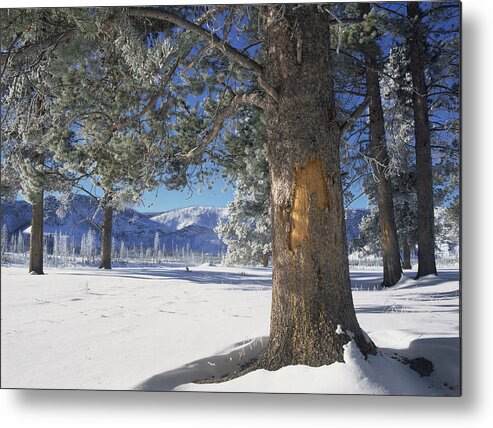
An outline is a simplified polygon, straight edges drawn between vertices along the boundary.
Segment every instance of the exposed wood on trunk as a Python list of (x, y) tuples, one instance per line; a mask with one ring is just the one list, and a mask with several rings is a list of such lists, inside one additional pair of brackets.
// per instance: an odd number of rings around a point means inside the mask
[[(391, 178), (388, 173), (389, 157), (387, 147), (384, 120), (379, 81), (379, 76), (377, 71), (377, 47), (374, 43), (368, 42), (364, 50), (367, 91), (370, 99), (369, 111), (370, 121), (370, 156), (375, 160), (372, 164), (373, 172), (376, 179), (376, 199), (379, 213), (380, 241), (383, 259), (384, 276), (382, 286), (393, 286), (399, 281), (402, 275), (397, 229), (395, 220), (392, 185)], [(362, 15), (370, 13), (370, 3), (360, 3), (360, 10)]]
[(320, 218), (324, 215), (323, 210), (328, 207), (328, 196), (321, 161), (318, 157), (314, 160), (309, 162), (304, 167), (295, 169), (295, 182), (293, 208), (291, 212), (290, 245), (290, 250), (295, 251), (310, 238), (309, 230), (313, 211), (317, 210), (316, 217)]
[(43, 237), (44, 215), (44, 191), (40, 190), (36, 200), (32, 201), (32, 215), (30, 239), (29, 266), (29, 273), (33, 272), (39, 275), (44, 274), (43, 267)]
[(413, 86), (412, 101), (413, 99), (415, 139), (416, 163), (416, 177), (418, 228), (418, 278), (424, 276), (432, 274), (436, 275), (434, 224), (432, 162), (432, 158), (429, 117), (427, 99), (427, 90), (425, 78), (424, 55), (420, 30), (415, 20), (420, 14), (419, 2), (409, 2), (406, 7), (409, 20), (413, 23), (408, 41), (411, 59), (411, 71)]

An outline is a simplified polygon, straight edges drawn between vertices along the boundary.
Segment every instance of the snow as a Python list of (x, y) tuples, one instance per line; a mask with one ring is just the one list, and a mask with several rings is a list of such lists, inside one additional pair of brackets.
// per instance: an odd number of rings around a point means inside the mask
[(151, 220), (162, 224), (168, 232), (173, 232), (187, 227), (192, 225), (196, 225), (212, 229), (216, 227), (220, 219), (227, 217), (227, 209), (225, 208), (210, 207), (204, 206), (194, 206), (190, 207), (176, 209), (156, 215), (150, 218)]
[[(363, 269), (352, 272), (353, 295), (359, 323), (379, 348), (379, 353), (365, 360), (350, 341), (345, 347), (344, 362), (322, 367), (290, 366), (274, 372), (259, 370), (225, 383), (194, 384), (195, 380), (228, 374), (262, 351), (268, 340), (271, 294), (271, 270), (266, 268), (228, 268), (208, 265), (192, 266), (187, 273), (185, 264), (164, 266), (120, 268), (104, 271), (87, 268), (68, 270), (47, 268), (44, 276), (29, 276), (25, 267), (2, 266), (1, 308), (2, 318), (1, 330), (2, 388), (116, 389), (291, 392), (304, 393), (437, 395), (456, 395), (460, 394), (459, 303), (458, 269), (439, 270), (439, 278), (404, 279), (394, 288), (380, 290), (374, 286), (382, 280), (379, 269)], [(431, 377), (422, 377), (399, 360), (423, 357), (434, 363)]]
[[(138, 247), (142, 244), (144, 248), (153, 248), (157, 232), (159, 236), (160, 246), (164, 245), (168, 251), (180, 251), (187, 248), (195, 252), (203, 252), (216, 254), (225, 249), (214, 230), (220, 218), (226, 216), (226, 208), (192, 206), (188, 208), (175, 210), (151, 216), (130, 208), (115, 212), (113, 222), (113, 237), (119, 247), (123, 241), (126, 247), (130, 248), (134, 245)], [(88, 220), (94, 216), (94, 221), (100, 224), (102, 220), (102, 211), (97, 209), (97, 204), (88, 196), (75, 193), (60, 218), (59, 214), (61, 210), (61, 202), (53, 196), (45, 197), (45, 216), (44, 233), (68, 235), (79, 246), (83, 236), (91, 230), (96, 232), (94, 225)], [(2, 227), (5, 223), (8, 234), (15, 234), (21, 232), (25, 235), (30, 235), (31, 229), (31, 212), (30, 205), (24, 201), (2, 201)], [(100, 234), (96, 233), (95, 242), (100, 243)]]
[[(156, 233), (159, 234), (160, 246), (164, 245), (168, 251), (180, 251), (187, 248), (194, 252), (202, 253), (218, 254), (226, 249), (215, 231), (220, 219), (227, 219), (229, 211), (225, 208), (202, 206), (193, 206), (176, 209), (162, 213), (145, 214), (131, 208), (120, 211), (115, 211), (113, 225), (113, 237), (119, 249), (122, 241), (127, 248), (138, 247), (142, 244), (144, 248), (154, 248)], [(91, 230), (97, 231), (88, 219), (92, 218), (97, 209), (97, 205), (93, 199), (88, 196), (80, 194), (74, 194), (67, 207), (61, 210), (61, 203), (53, 196), (45, 197), (45, 215), (44, 234), (60, 234), (69, 236), (69, 241), (73, 238), (76, 244), (80, 245), (83, 236)], [(9, 235), (21, 232), (25, 235), (30, 235), (31, 212), (30, 205), (26, 202), (21, 200), (11, 201), (1, 201), (2, 215), (2, 227), (4, 224)], [(360, 210), (346, 209), (348, 240), (352, 240), (359, 235), (359, 225), (367, 210)], [(94, 219), (99, 224), (102, 220), (102, 211), (99, 210)], [(95, 238), (96, 243), (100, 243), (100, 237), (98, 232)], [(65, 213), (60, 217), (60, 211)]]

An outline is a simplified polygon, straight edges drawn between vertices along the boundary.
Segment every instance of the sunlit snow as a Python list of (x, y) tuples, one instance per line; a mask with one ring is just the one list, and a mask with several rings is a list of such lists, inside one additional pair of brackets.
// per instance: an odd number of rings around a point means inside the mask
[[(188, 271), (181, 264), (156, 267), (120, 268), (102, 272), (93, 268), (70, 270), (47, 268), (44, 276), (28, 276), (25, 267), (2, 266), (1, 309), (2, 316), (1, 331), (2, 387), (29, 388), (50, 388), (245, 391), (319, 393), (459, 395), (459, 294), (458, 269), (439, 270), (439, 277), (413, 280), (411, 271), (392, 289), (380, 290), (381, 273), (377, 270), (363, 269), (352, 272), (353, 293), (358, 319), (362, 327), (379, 348), (379, 354), (365, 360), (351, 342), (345, 346), (344, 362), (322, 367), (289, 366), (275, 372), (259, 370), (226, 383), (194, 384), (195, 380), (226, 375), (260, 353), (268, 341), (271, 294), (271, 269), (261, 268), (229, 268), (204, 265), (193, 267)], [(401, 360), (424, 357), (433, 363), (433, 371), (429, 377), (422, 377)]]

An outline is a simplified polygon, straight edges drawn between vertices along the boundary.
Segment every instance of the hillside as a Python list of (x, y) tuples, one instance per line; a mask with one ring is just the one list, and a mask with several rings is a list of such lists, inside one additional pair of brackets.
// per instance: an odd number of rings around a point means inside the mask
[[(192, 206), (185, 208), (181, 208), (160, 213), (143, 213), (131, 208), (125, 209), (114, 213), (113, 234), (115, 244), (119, 247), (123, 241), (127, 248), (133, 246), (147, 248), (153, 248), (156, 233), (159, 234), (160, 248), (164, 247), (168, 251), (176, 252), (184, 250), (217, 254), (225, 250), (225, 245), (220, 240), (214, 230), (220, 219), (227, 219), (227, 209), (216, 207)], [(96, 235), (96, 243), (100, 242), (97, 225), (102, 222), (102, 213), (93, 199), (84, 195), (74, 195), (68, 203), (64, 205), (54, 197), (50, 196), (45, 199), (45, 234), (60, 234), (70, 236), (74, 241), (76, 246), (80, 245), (82, 237), (92, 229)], [(2, 226), (6, 226), (8, 234), (30, 233), (31, 207), (26, 201), (2, 201)], [(347, 209), (346, 214), (348, 242), (350, 242), (359, 235), (359, 224), (368, 211), (361, 209)]]
[[(219, 218), (225, 215), (225, 210), (221, 208), (205, 207), (192, 207), (182, 210), (175, 210), (157, 215), (159, 222), (145, 214), (129, 208), (114, 213), (113, 237), (117, 246), (123, 242), (126, 247), (138, 247), (153, 248), (156, 234), (159, 233), (160, 249), (164, 246), (166, 250), (180, 251), (184, 249), (195, 252), (218, 253), (224, 250), (224, 246), (213, 229), (216, 225)], [(45, 234), (62, 234), (73, 238), (76, 245), (80, 245), (82, 237), (91, 230), (96, 233), (96, 243), (100, 242), (97, 225), (102, 222), (102, 212), (98, 208), (96, 203), (90, 197), (83, 195), (75, 195), (65, 207), (55, 197), (51, 196), (45, 199), (45, 223), (44, 230)], [(26, 235), (30, 234), (31, 207), (26, 201), (2, 201), (2, 228), (5, 224), (8, 234), (17, 234), (21, 232)], [(182, 213), (184, 218), (180, 220)]]
[(227, 209), (225, 208), (197, 206), (191, 206), (193, 207), (181, 208), (161, 213), (150, 218), (151, 220), (161, 224), (170, 232), (180, 230), (192, 225), (200, 226), (206, 228), (213, 229), (218, 225), (219, 220), (227, 217)]

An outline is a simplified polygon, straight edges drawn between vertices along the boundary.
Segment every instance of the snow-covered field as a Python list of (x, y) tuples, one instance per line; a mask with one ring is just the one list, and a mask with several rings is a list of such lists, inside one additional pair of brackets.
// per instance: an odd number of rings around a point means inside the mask
[[(3, 266), (1, 270), (1, 383), (4, 388), (195, 390), (377, 394), (458, 395), (460, 390), (459, 317), (459, 272), (453, 269), (441, 270), (438, 279), (405, 280), (391, 290), (380, 290), (377, 285), (382, 279), (378, 269), (362, 269), (352, 272), (353, 294), (359, 323), (380, 349), (379, 354), (365, 361), (350, 343), (346, 346), (345, 362), (318, 368), (291, 366), (275, 372), (257, 371), (223, 384), (193, 384), (193, 380), (225, 374), (261, 351), (268, 340), (271, 292), (271, 270), (260, 268), (230, 268), (207, 266), (191, 267), (188, 273), (184, 266), (171, 265), (159, 267), (122, 268), (105, 271), (90, 269), (65, 270), (47, 268), (45, 276), (28, 276), (25, 267)], [(423, 357), (434, 363), (431, 376), (423, 377), (398, 360)], [(411, 278), (414, 272), (405, 272)]]

